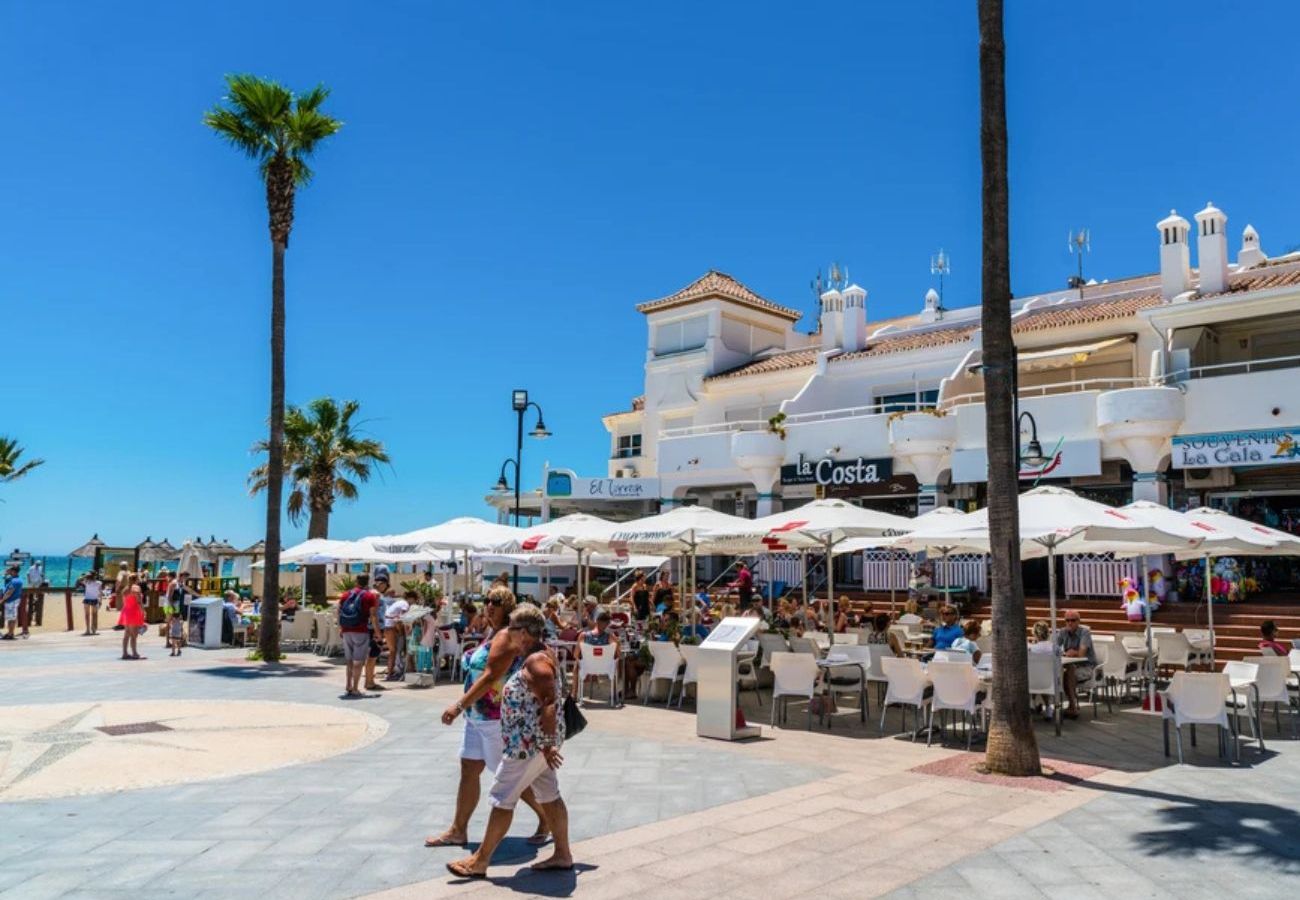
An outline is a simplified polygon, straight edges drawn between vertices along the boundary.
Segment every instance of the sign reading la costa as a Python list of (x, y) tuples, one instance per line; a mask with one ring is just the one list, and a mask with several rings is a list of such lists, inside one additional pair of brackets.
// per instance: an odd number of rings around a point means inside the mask
[(1226, 433), (1177, 436), (1172, 437), (1172, 467), (1177, 468), (1198, 468), (1277, 465), (1300, 462), (1300, 428), (1286, 428)]
[(868, 459), (860, 457), (855, 460), (840, 461), (827, 457), (814, 461), (804, 459), (801, 454), (797, 462), (781, 466), (781, 483), (786, 485), (813, 484), (824, 486), (846, 486), (876, 484), (890, 479), (892, 475), (892, 458)]

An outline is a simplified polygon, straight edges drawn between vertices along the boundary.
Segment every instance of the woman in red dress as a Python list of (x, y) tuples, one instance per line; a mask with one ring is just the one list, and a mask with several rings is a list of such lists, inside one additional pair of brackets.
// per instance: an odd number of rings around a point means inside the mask
[(117, 624), (124, 628), (123, 635), (122, 659), (140, 660), (137, 650), (137, 641), (139, 633), (145, 628), (146, 624), (141, 598), (139, 582), (132, 582), (122, 599), (122, 607)]

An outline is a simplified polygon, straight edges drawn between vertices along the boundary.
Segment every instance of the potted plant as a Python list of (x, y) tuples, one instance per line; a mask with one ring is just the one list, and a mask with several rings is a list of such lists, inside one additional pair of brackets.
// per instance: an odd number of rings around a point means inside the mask
[(786, 437), (786, 430), (784, 426), (787, 417), (784, 412), (779, 412), (768, 419), (768, 431), (779, 436), (783, 441)]

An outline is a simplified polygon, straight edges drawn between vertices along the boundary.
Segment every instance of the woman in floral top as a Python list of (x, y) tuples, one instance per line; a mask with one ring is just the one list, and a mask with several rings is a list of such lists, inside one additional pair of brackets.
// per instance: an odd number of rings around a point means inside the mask
[(568, 840), (568, 813), (560, 794), (556, 772), (563, 762), (560, 749), (564, 736), (562, 701), (562, 680), (553, 654), (544, 646), (545, 621), (541, 611), (531, 604), (523, 604), (512, 613), (505, 637), (524, 660), (522, 667), (508, 679), (501, 695), (502, 729), (504, 751), (490, 795), (492, 809), (484, 838), (474, 854), (446, 865), (450, 873), (461, 878), (484, 878), (494, 851), (509, 830), (517, 802), (530, 787), (544, 810), (556, 844), (552, 857), (531, 867), (539, 870), (572, 869), (573, 862)]
[[(459, 755), (461, 768), (455, 813), (451, 826), (439, 836), (426, 838), (426, 847), (462, 845), (466, 842), (468, 823), (478, 803), (480, 792), (480, 777), (485, 768), (495, 773), (502, 756), (502, 693), (507, 681), (523, 665), (523, 658), (503, 628), (515, 606), (514, 594), (507, 588), (495, 586), (487, 595), (485, 605), (489, 629), (482, 642), (464, 655), (465, 691), (461, 699), (442, 713), (443, 724), (450, 725), (463, 713), (465, 723)], [(544, 813), (530, 790), (521, 797), (538, 814), (538, 828), (528, 842), (538, 845), (550, 839)]]

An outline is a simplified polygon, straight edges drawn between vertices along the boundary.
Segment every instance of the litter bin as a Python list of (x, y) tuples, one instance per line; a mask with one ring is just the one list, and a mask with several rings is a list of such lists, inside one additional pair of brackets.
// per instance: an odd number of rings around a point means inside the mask
[(207, 649), (216, 649), (222, 646), (221, 637), (222, 633), (223, 601), (222, 597), (202, 597), (195, 599), (191, 599), (188, 608), (187, 644), (191, 646)]

